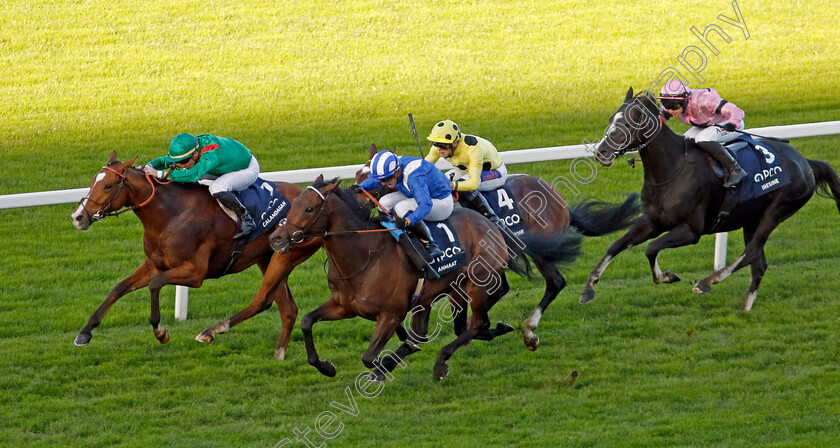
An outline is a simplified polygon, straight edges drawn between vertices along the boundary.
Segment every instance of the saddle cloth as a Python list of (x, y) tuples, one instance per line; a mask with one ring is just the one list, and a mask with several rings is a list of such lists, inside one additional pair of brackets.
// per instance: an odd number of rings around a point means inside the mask
[[(742, 134), (739, 138), (724, 146), (735, 158), (748, 175), (736, 188), (738, 195), (737, 203), (745, 202), (762, 196), (778, 189), (790, 183), (790, 176), (782, 169), (780, 157), (768, 146), (764, 145), (748, 136)], [(718, 162), (714, 164), (719, 168)]]
[[(465, 252), (454, 229), (447, 220), (436, 222), (426, 221), (426, 224), (430, 231), (432, 238), (444, 254), (433, 261), (429, 263), (438, 275), (442, 276), (460, 268), (466, 264), (466, 257)], [(386, 221), (380, 224), (386, 228), (393, 229), (389, 233), (397, 240), (402, 237), (405, 237), (405, 231), (395, 228), (394, 222)]]
[(503, 221), (505, 225), (513, 234), (520, 235), (524, 233), (525, 228), (520, 215), (519, 209), (513, 198), (511, 192), (506, 183), (505, 185), (495, 190), (487, 191), (480, 191), (498, 217)]
[[(274, 183), (258, 178), (252, 185), (245, 189), (235, 193), (241, 202), (246, 208), (257, 225), (256, 229), (243, 239), (241, 244), (246, 244), (273, 229), (277, 222), (286, 216), (290, 208), (290, 201), (278, 191)], [(230, 218), (237, 222), (236, 213), (219, 204)]]

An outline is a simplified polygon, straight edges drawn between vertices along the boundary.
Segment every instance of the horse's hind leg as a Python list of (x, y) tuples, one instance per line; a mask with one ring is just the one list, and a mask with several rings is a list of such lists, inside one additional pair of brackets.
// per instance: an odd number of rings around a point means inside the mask
[(526, 347), (532, 351), (536, 350), (539, 344), (539, 337), (533, 332), (537, 328), (541, 318), (546, 310), (566, 284), (566, 280), (554, 264), (533, 258), (534, 263), (545, 280), (546, 284), (544, 295), (540, 302), (528, 318), (524, 321), (524, 331), (523, 336)]
[(309, 364), (317, 368), (323, 374), (330, 377), (335, 376), (336, 372), (335, 366), (331, 362), (320, 359), (315, 348), (312, 333), (312, 328), (315, 323), (321, 321), (328, 321), (345, 319), (354, 317), (357, 315), (350, 310), (342, 307), (331, 297), (329, 300), (302, 318), (301, 326)]
[(110, 308), (118, 299), (128, 293), (146, 286), (149, 284), (151, 278), (156, 272), (147, 259), (146, 261), (128, 277), (117, 284), (110, 292), (108, 296), (91, 316), (85, 326), (81, 329), (74, 342), (75, 345), (80, 346), (87, 345), (90, 341), (92, 337), (92, 330), (99, 325)]
[(744, 253), (731, 264), (713, 273), (696, 284), (693, 289), (696, 292), (709, 292), (711, 284), (718, 283), (736, 271), (748, 265), (752, 265), (752, 278), (751, 283), (740, 310), (746, 311), (750, 310), (755, 299), (757, 290), (767, 266), (764, 251), (764, 247), (770, 234), (782, 221), (792, 215), (799, 208), (782, 210), (777, 208), (766, 210), (753, 232), (749, 226), (745, 228), (744, 235), (746, 245)]

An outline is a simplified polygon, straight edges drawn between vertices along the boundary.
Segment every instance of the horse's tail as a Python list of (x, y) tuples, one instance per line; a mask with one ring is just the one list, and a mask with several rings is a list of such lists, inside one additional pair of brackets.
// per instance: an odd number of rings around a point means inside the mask
[(570, 209), (571, 226), (585, 236), (602, 236), (629, 227), (640, 217), (642, 210), (639, 200), (639, 193), (631, 193), (623, 203), (615, 205), (600, 201), (590, 200), (584, 201)]
[(552, 263), (559, 264), (569, 264), (575, 261), (582, 253), (582, 234), (570, 229), (557, 236), (547, 237), (539, 237), (528, 234), (527, 233), (517, 237), (519, 240), (518, 244), (524, 244), (524, 252), (533, 258)]
[[(813, 171), (818, 186), (817, 194), (821, 196), (834, 199), (840, 212), (840, 177), (830, 164), (824, 161), (807, 159), (810, 166)], [(829, 195), (829, 189), (831, 195)]]

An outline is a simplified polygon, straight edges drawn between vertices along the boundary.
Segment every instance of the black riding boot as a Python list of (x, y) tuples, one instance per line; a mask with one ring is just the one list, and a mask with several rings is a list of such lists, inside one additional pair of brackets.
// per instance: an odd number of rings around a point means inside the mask
[(479, 212), (489, 219), (490, 221), (495, 223), (501, 220), (500, 219), (486, 200), (484, 196), (478, 191), (472, 191), (468, 192), (462, 192), (464, 195), (464, 201), (468, 207)]
[(712, 141), (695, 142), (703, 150), (719, 161), (728, 172), (723, 186), (726, 188), (734, 188), (747, 174), (732, 156), (720, 143)]
[(214, 194), (213, 196), (226, 207), (232, 210), (237, 215), (240, 232), (233, 236), (234, 239), (239, 239), (246, 236), (257, 227), (256, 224), (246, 209), (232, 192), (223, 191)]
[(423, 220), (418, 221), (420, 222), (413, 223), (407, 227), (420, 239), (420, 240), (426, 249), (429, 255), (433, 259), (431, 261), (443, 255), (443, 253), (431, 237), (430, 231)]

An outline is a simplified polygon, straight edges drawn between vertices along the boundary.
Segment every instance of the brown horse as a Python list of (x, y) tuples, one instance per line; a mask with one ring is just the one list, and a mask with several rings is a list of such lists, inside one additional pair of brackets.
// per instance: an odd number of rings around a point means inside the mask
[[(239, 272), (257, 263), (264, 275), (262, 286), (247, 308), (200, 333), (196, 339), (202, 342), (211, 342), (215, 334), (222, 333), (276, 303), (281, 315), (282, 329), (274, 357), (283, 360), (298, 310), (287, 284), (287, 278), (292, 269), (318, 250), (324, 241), (316, 237), (287, 254), (276, 254), (269, 246), (268, 236), (264, 235), (239, 248), (232, 237), (238, 230), (237, 224), (227, 216), (205, 187), (195, 184), (160, 183), (145, 175), (142, 170), (132, 167), (134, 160), (119, 162), (115, 151), (106, 165), (91, 181), (90, 191), (71, 216), (75, 227), (84, 231), (95, 221), (130, 210), (142, 221), (144, 232), (143, 239), (146, 258), (136, 271), (116, 285), (80, 331), (75, 341), (76, 346), (90, 343), (92, 329), (97, 327), (113, 304), (122, 296), (132, 291), (148, 286), (151, 296), (151, 310), (150, 321), (156, 338), (163, 344), (169, 341), (169, 332), (160, 324), (159, 293), (163, 285), (184, 285), (198, 289), (204, 280)], [(291, 201), (303, 191), (290, 183), (275, 182), (278, 191)], [(231, 257), (235, 249), (240, 252), (239, 257)]]
[[(455, 309), (466, 309), (467, 303), (472, 311), (466, 326), (451, 343), (443, 347), (434, 368), (434, 380), (440, 380), (448, 374), (447, 361), (457, 349), (476, 339), (488, 340), (513, 330), (511, 326), (501, 323), (491, 330), (488, 310), (509, 290), (504, 271), (511, 258), (500, 230), (477, 212), (465, 209), (455, 209), (447, 223), (457, 233), (467, 261), (465, 265), (435, 280), (428, 280), (421, 292), (412, 300), (413, 292), (419, 277), (416, 269), (400, 246), (386, 232), (358, 232), (377, 229), (378, 225), (368, 219), (369, 209), (362, 206), (351, 191), (339, 189), (337, 181), (325, 182), (317, 181), (293, 201), (285, 222), (271, 234), (271, 246), (282, 253), (312, 237), (323, 237), (330, 267), (328, 277), (332, 297), (303, 318), (301, 324), (309, 362), (324, 375), (335, 376), (335, 365), (318, 357), (312, 337), (312, 327), (315, 322), (345, 319), (359, 316), (377, 322), (369, 347), (361, 359), (368, 368), (377, 367), (377, 358), (387, 341), (401, 329), (401, 324), (410, 311), (423, 310), (413, 316), (411, 329), (415, 338), (425, 338), (428, 325), (429, 312), (435, 299), (445, 293)], [(579, 254), (579, 238), (572, 235), (565, 238), (558, 238), (544, 245), (572, 259)], [(407, 338), (396, 352), (399, 361), (419, 349), (417, 339)], [(393, 369), (393, 363), (386, 370)]]
[[(629, 227), (639, 217), (641, 210), (637, 202), (638, 194), (630, 194), (623, 204), (611, 205), (596, 201), (585, 201), (570, 207), (557, 190), (542, 179), (527, 175), (511, 175), (506, 184), (511, 193), (511, 199), (520, 212), (521, 221), (532, 245), (542, 245), (544, 241), (564, 235), (570, 228), (585, 236), (602, 236)], [(531, 259), (546, 282), (544, 295), (537, 306), (524, 323), (524, 332), (523, 336), (526, 347), (532, 351), (537, 349), (540, 339), (534, 332), (546, 310), (566, 284), (566, 280), (557, 267), (555, 262), (532, 255)], [(362, 169), (356, 173), (356, 184), (360, 183), (366, 179), (370, 170), (370, 159)], [(506, 230), (503, 234), (510, 246), (523, 244), (522, 239), (512, 235)], [(456, 332), (465, 318), (465, 315), (459, 315), (456, 320)], [(371, 159), (379, 150), (373, 144), (369, 149), (369, 155)]]

